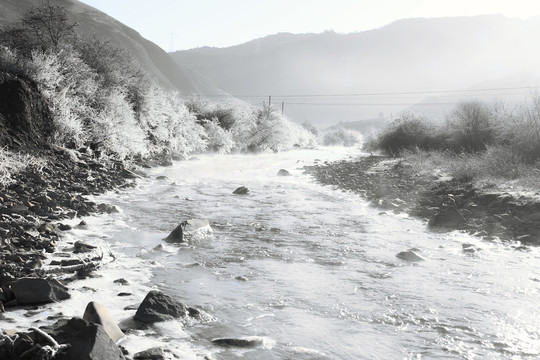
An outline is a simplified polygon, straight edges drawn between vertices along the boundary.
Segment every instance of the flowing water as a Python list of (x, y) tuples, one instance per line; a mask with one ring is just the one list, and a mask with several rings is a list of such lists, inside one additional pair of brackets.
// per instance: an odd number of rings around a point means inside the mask
[[(186, 304), (198, 307), (215, 317), (215, 321), (184, 326), (176, 320), (160, 323), (146, 331), (138, 330), (128, 334), (123, 345), (134, 352), (165, 343), (171, 357), (229, 359), (479, 359), (538, 358), (540, 354), (539, 300), (540, 280), (540, 251), (536, 248), (518, 250), (510, 243), (488, 242), (456, 232), (442, 234), (430, 233), (421, 221), (375, 209), (359, 196), (316, 184), (301, 168), (316, 161), (335, 160), (357, 155), (358, 151), (339, 147), (259, 155), (203, 155), (189, 161), (178, 162), (172, 167), (150, 169), (149, 178), (140, 180), (136, 188), (102, 196), (96, 201), (112, 203), (123, 210), (120, 214), (88, 218), (89, 228), (70, 231), (66, 241), (88, 237), (108, 245), (117, 257), (100, 270), (102, 277), (73, 283), (73, 298), (60, 305), (64, 314), (81, 316), (87, 301), (97, 300), (105, 304), (119, 321), (125, 324), (149, 289), (154, 288), (173, 295)], [(168, 244), (161, 240), (182, 221), (191, 218), (208, 219), (213, 230), (212, 235), (192, 238), (189, 244)], [(257, 337), (259, 345), (250, 349), (222, 348), (212, 344), (211, 339)], [(396, 253), (415, 247), (426, 260), (413, 264), (397, 258)], [(23, 324), (46, 318), (48, 311), (32, 317), (19, 316)], [(244, 185), (250, 189), (249, 195), (233, 195), (232, 190)], [(464, 243), (473, 245), (479, 250), (473, 253), (463, 252)], [(288, 169), (292, 176), (276, 176), (280, 168)], [(128, 281), (129, 287), (114, 283), (120, 276)], [(131, 295), (119, 297), (121, 291)]]

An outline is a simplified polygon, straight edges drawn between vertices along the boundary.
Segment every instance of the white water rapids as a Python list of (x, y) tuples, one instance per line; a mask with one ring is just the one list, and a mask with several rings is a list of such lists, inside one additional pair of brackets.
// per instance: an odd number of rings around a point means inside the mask
[[(71, 283), (73, 298), (30, 316), (25, 309), (9, 313), (20, 327), (35, 326), (34, 321), (47, 322), (46, 317), (59, 309), (67, 316), (81, 316), (87, 302), (96, 300), (104, 304), (121, 324), (127, 322), (150, 288), (162, 290), (190, 306), (199, 307), (216, 318), (214, 322), (184, 326), (175, 321), (159, 323), (149, 329), (130, 332), (122, 344), (132, 353), (159, 345), (170, 349), (169, 358), (200, 359), (207, 355), (215, 359), (477, 359), (538, 358), (540, 354), (540, 251), (536, 248), (518, 251), (508, 243), (488, 242), (456, 232), (438, 234), (429, 232), (420, 220), (378, 210), (356, 195), (316, 184), (301, 168), (315, 161), (336, 160), (359, 154), (355, 149), (324, 148), (317, 150), (300, 150), (275, 154), (243, 155), (202, 155), (193, 160), (174, 163), (173, 167), (150, 169), (149, 178), (140, 180), (136, 188), (108, 194), (94, 200), (117, 205), (122, 213), (88, 218), (89, 229), (74, 229), (66, 237), (66, 241), (82, 240), (107, 242), (118, 258), (99, 270), (101, 277)], [(188, 245), (167, 244), (162, 239), (182, 221), (191, 218), (208, 219), (214, 234)], [(239, 337), (260, 336), (260, 345), (249, 349), (221, 348), (211, 343), (212, 338)], [(414, 264), (397, 258), (395, 254), (413, 247), (420, 250), (425, 261)], [(251, 192), (246, 196), (233, 195), (232, 190), (245, 185)], [(472, 244), (480, 251), (466, 254), (462, 248), (463, 243)], [(293, 175), (284, 177), (276, 175), (282, 167)], [(118, 278), (128, 279), (129, 287), (114, 283)], [(162, 243), (163, 249), (153, 249)], [(127, 291), (127, 296), (116, 295)]]

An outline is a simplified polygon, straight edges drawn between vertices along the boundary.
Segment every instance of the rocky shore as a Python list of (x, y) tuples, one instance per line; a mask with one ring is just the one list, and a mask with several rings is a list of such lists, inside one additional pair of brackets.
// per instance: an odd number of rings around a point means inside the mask
[(516, 241), (516, 248), (523, 249), (530, 245), (540, 245), (540, 202), (533, 197), (521, 196), (517, 197), (509, 192), (499, 190), (492, 186), (479, 187), (470, 182), (464, 183), (437, 172), (429, 176), (419, 175), (412, 170), (412, 166), (402, 159), (395, 159), (382, 156), (369, 156), (350, 161), (341, 161), (305, 167), (306, 172), (312, 175), (319, 183), (359, 194), (385, 212), (404, 212), (425, 221), (428, 227), (434, 231), (444, 231), (459, 230), (490, 240)]

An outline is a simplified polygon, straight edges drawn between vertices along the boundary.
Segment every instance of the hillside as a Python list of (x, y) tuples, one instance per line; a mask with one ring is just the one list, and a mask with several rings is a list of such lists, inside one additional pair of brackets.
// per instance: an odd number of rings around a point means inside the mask
[[(94, 33), (99, 39), (109, 40), (116, 45), (126, 49), (149, 75), (167, 88), (178, 90), (182, 94), (204, 93), (209, 94), (223, 94), (225, 93), (192, 71), (182, 67), (175, 63), (168, 54), (155, 44), (142, 37), (139, 33), (104, 13), (76, 0), (54, 0), (53, 2), (65, 7), (72, 19), (79, 24), (77, 30), (81, 36), (92, 37)], [(0, 25), (4, 26), (12, 23), (18, 19), (22, 14), (36, 4), (34, 0), (1, 0), (0, 5)]]
[[(198, 72), (227, 92), (233, 94), (262, 96), (250, 100), (260, 102), (270, 95), (274, 95), (275, 104), (285, 100), (285, 112), (297, 120), (324, 124), (373, 118), (382, 112), (387, 116), (401, 111), (433, 94), (409, 94), (422, 91), (467, 89), (477, 84), (512, 78), (524, 73), (532, 74), (521, 86), (536, 85), (537, 65), (540, 59), (540, 50), (532, 45), (540, 35), (540, 19), (519, 20), (496, 15), (487, 16), (401, 20), (378, 29), (350, 34), (327, 32), (320, 34), (278, 34), (228, 48), (200, 48), (176, 52), (171, 55), (180, 65)], [(392, 93), (396, 94), (347, 97), (278, 97), (282, 95)], [(445, 96), (445, 102), (454, 101)]]

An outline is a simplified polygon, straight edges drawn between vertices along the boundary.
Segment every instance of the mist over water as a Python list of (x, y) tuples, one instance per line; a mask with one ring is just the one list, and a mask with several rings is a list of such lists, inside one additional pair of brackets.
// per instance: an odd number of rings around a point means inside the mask
[[(157, 324), (147, 332), (137, 331), (128, 335), (123, 345), (135, 352), (163, 343), (183, 358), (199, 358), (210, 353), (216, 359), (297, 359), (508, 358), (537, 358), (540, 352), (538, 300), (540, 284), (540, 252), (534, 248), (519, 252), (507, 244), (483, 241), (458, 233), (437, 234), (428, 232), (421, 221), (374, 209), (358, 196), (315, 184), (301, 167), (320, 161), (341, 159), (361, 154), (355, 149), (325, 148), (259, 155), (204, 155), (192, 160), (175, 163), (173, 167), (150, 169), (150, 178), (141, 180), (137, 188), (109, 194), (98, 199), (120, 206), (122, 214), (89, 218), (90, 229), (72, 235), (105, 239), (118, 258), (100, 270), (104, 277), (75, 283), (74, 298), (61, 305), (65, 314), (82, 312), (86, 302), (99, 298), (122, 324), (135, 310), (122, 310), (127, 306), (137, 306), (151, 287), (173, 295), (188, 305), (201, 308), (216, 318), (214, 322), (184, 326), (174, 321)], [(211, 236), (194, 238), (189, 244), (168, 244), (161, 240), (182, 221), (191, 218), (208, 219), (214, 232)], [(258, 337), (259, 345), (249, 349), (221, 348), (211, 343), (214, 338)], [(426, 260), (415, 264), (398, 259), (395, 254), (413, 247), (419, 249)], [(470, 243), (481, 249), (473, 254), (462, 252), (462, 243)], [(249, 187), (250, 193), (244, 196), (233, 195), (231, 191), (240, 186)], [(127, 279), (131, 285), (125, 288), (112, 282), (119, 277)], [(276, 176), (281, 167), (290, 171), (291, 176)], [(131, 297), (116, 297), (119, 291), (130, 291)]]

